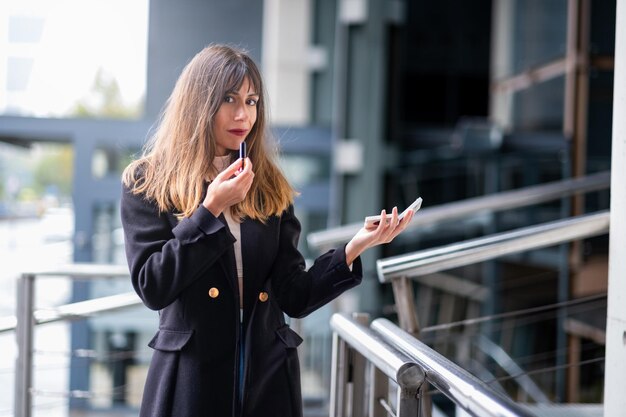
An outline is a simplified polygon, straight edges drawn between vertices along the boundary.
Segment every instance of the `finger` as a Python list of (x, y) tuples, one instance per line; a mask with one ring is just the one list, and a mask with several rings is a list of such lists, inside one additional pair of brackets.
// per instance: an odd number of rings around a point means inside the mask
[(255, 175), (251, 168), (248, 168), (248, 164), (246, 162), (246, 168), (238, 174), (236, 178), (234, 179), (238, 185), (238, 187), (242, 187), (246, 189), (246, 190), (250, 188), (253, 182)]
[(392, 211), (392, 219), (390, 223), (393, 227), (394, 228), (398, 225), (399, 221), (398, 218), (398, 211), (397, 206), (395, 206)]
[(392, 213), (388, 222), (386, 222), (386, 227), (382, 235), (384, 241), (385, 240), (386, 240), (396, 228), (398, 221), (398, 216), (397, 207), (392, 208)]
[(387, 222), (386, 215), (386, 211), (384, 208), (381, 212), (380, 216), (380, 220), (378, 225), (376, 228), (376, 234), (380, 236), (386, 227)]
[(245, 190), (247, 194), (248, 191), (252, 185), (254, 177), (254, 174), (248, 174), (247, 176), (242, 183), (242, 186)]
[(243, 170), (240, 166), (240, 169), (238, 170), (236, 175), (238, 176), (244, 173), (253, 173), (253, 170), (252, 163), (249, 158), (246, 158), (245, 160), (245, 164)]
[(225, 180), (229, 179), (234, 175), (235, 175), (240, 168), (241, 168), (242, 160), (243, 159), (239, 158), (237, 160), (230, 165), (219, 174), (217, 175), (216, 179)]
[(410, 212), (405, 215), (405, 216), (400, 222), (391, 235), (388, 242), (387, 243), (391, 242), (396, 237), (403, 231), (404, 231), (410, 222), (415, 212), (411, 211)]
[(252, 163), (250, 159), (251, 158), (245, 158), (245, 161), (244, 170), (247, 170), (252, 171), (253, 164)]
[(392, 215), (388, 215), (386, 218), (385, 224), (383, 228), (376, 233), (376, 244), (381, 244), (386, 243), (390, 235), (393, 231), (392, 221)]
[(239, 185), (237, 185), (242, 187), (249, 188), (253, 182), (255, 174), (250, 170), (245, 170), (244, 168), (244, 171), (240, 172), (234, 180)]

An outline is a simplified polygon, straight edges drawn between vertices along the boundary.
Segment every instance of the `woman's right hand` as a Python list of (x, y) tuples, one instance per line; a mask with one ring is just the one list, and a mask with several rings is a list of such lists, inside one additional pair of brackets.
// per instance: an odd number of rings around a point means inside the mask
[(242, 201), (243, 201), (252, 184), (254, 177), (254, 173), (252, 170), (252, 164), (249, 158), (245, 158), (244, 170), (240, 170), (242, 163), (242, 159), (238, 159), (218, 175), (208, 186), (206, 196), (202, 204), (208, 210), (217, 218), (225, 209)]

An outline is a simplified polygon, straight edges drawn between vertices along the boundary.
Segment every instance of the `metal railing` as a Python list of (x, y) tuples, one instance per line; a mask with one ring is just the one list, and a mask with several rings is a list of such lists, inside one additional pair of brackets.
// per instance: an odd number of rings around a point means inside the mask
[(372, 322), (371, 328), (387, 342), (406, 354), (420, 366), (425, 372), (427, 382), (472, 416), (498, 416), (502, 417), (525, 416), (534, 415), (503, 395), (494, 390), (482, 381), (426, 345), (388, 320), (384, 319), (377, 319)]
[[(486, 196), (477, 197), (440, 205), (433, 207), (422, 208), (412, 221), (407, 230), (435, 224), (444, 221), (455, 220), (473, 216), (485, 212), (494, 212), (523, 207), (567, 197), (578, 194), (606, 189), (610, 188), (610, 171), (605, 171), (583, 177), (552, 182), (499, 193)], [(362, 226), (363, 222), (359, 222), (308, 234), (307, 240), (310, 247), (319, 250), (335, 247), (350, 240)]]
[(608, 233), (610, 216), (608, 210), (597, 213), (590, 214), (528, 227), (444, 246), (378, 260), (377, 267), (379, 281), (383, 283), (392, 283), (399, 318), (402, 328), (414, 334), (419, 333), (419, 328), (413, 292), (409, 280), (425, 275), (496, 258), (506, 255), (549, 246)]
[(25, 272), (21, 276), (18, 283), (17, 316), (14, 320), (6, 319), (0, 328), (0, 332), (16, 329), (16, 334), (18, 354), (16, 360), (14, 416), (19, 417), (30, 417), (32, 413), (33, 350), (34, 332), (34, 325), (57, 321), (84, 318), (97, 313), (118, 310), (138, 305), (142, 302), (135, 293), (127, 293), (63, 305), (53, 309), (34, 310), (35, 281), (39, 277), (66, 276), (72, 279), (90, 280), (95, 279), (121, 277), (129, 277), (127, 266), (88, 264), (72, 264), (47, 270)]
[[(418, 416), (419, 391), (425, 379), (424, 370), (406, 355), (388, 344), (367, 327), (368, 316), (364, 314), (355, 314), (353, 320), (342, 314), (333, 314), (330, 323), (333, 333), (333, 346), (330, 409), (330, 417), (362, 416), (381, 417), (389, 413), (398, 417)], [(389, 392), (388, 382), (390, 378), (399, 386), (395, 412), (387, 397)], [(366, 375), (368, 364), (371, 364), (369, 379)], [(370, 387), (365, 387), (368, 380)], [(369, 399), (364, 395), (369, 392)]]
[(584, 215), (523, 228), (439, 247), (383, 259), (377, 260), (377, 271), (380, 282), (387, 283), (396, 278), (423, 275), (481, 262), (506, 255), (555, 245), (574, 240), (609, 233), (609, 210), (597, 213)]
[[(333, 331), (333, 382), (331, 392), (331, 417), (371, 416), (378, 417), (389, 415), (398, 417), (417, 416), (424, 400), (423, 389), (429, 383), (471, 416), (496, 417), (532, 416), (534, 415), (487, 385), (386, 319), (377, 319), (367, 328), (368, 315), (357, 315), (352, 319), (342, 314), (334, 314), (331, 319), (331, 327)], [(398, 384), (397, 401), (395, 407), (388, 400), (389, 378)], [(366, 377), (368, 363), (370, 375)]]
[[(504, 256), (560, 244), (609, 233), (609, 211), (595, 213), (537, 225), (466, 241), (378, 260), (376, 266), (379, 279), (382, 283), (391, 283), (400, 327), (415, 336), (419, 334), (420, 328), (412, 282), (417, 281), (452, 294), (459, 294), (468, 300), (468, 310), (477, 311), (479, 305), (489, 298), (486, 287), (441, 272), (454, 268), (470, 265)], [(610, 172), (602, 172), (590, 176), (545, 184), (442, 205), (422, 210), (413, 220), (409, 228), (428, 226), (441, 221), (466, 218), (481, 214), (522, 207), (566, 197), (576, 194), (610, 188)], [(348, 238), (362, 225), (354, 224), (320, 233), (309, 235), (309, 242), (319, 248), (333, 245)], [(520, 383), (520, 387), (539, 402), (545, 402), (545, 396), (538, 396), (533, 384)], [(562, 358), (558, 360), (557, 390), (563, 385), (564, 372)], [(558, 349), (564, 349), (564, 336), (559, 333), (557, 343)], [(559, 312), (558, 327), (564, 323), (565, 314), (565, 310)], [(560, 280), (559, 288), (563, 287)]]

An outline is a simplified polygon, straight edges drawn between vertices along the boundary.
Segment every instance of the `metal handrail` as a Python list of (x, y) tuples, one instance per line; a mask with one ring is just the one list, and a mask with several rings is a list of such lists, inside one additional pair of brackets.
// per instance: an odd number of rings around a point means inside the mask
[[(130, 293), (69, 304), (52, 309), (34, 311), (34, 303), (35, 281), (37, 277), (67, 276), (73, 279), (95, 279), (121, 277), (129, 277), (129, 272), (127, 266), (99, 264), (71, 264), (52, 268), (26, 272), (22, 274), (18, 283), (17, 312), (15, 324), (18, 353), (16, 361), (15, 384), (15, 417), (30, 417), (32, 413), (32, 399), (31, 392), (33, 376), (33, 350), (34, 326), (39, 323), (50, 322), (81, 317), (101, 312), (116, 310), (136, 305), (141, 303), (137, 296), (132, 297)], [(11, 317), (3, 319), (4, 323), (3, 327), (13, 327)]]
[(378, 260), (376, 264), (379, 281), (383, 283), (392, 282), (395, 278), (418, 276), (450, 269), (492, 259), (509, 254), (555, 245), (573, 240), (609, 233), (609, 210), (600, 212), (546, 223), (448, 245), (441, 247)]
[[(116, 311), (131, 307), (137, 306), (143, 303), (134, 291), (126, 293), (92, 299), (79, 302), (66, 304), (51, 308), (38, 309), (33, 312), (34, 320), (34, 325), (37, 325), (54, 322), (87, 318), (99, 313), (104, 312)], [(0, 318), (0, 333), (16, 330), (17, 326), (17, 319), (14, 315)]]
[[(336, 313), (331, 317), (330, 324), (333, 334), (333, 360), (330, 407), (331, 417), (344, 416), (345, 409), (350, 409), (353, 415), (360, 415), (361, 411), (354, 408), (363, 406), (363, 390), (352, 389), (352, 407), (347, 407), (343, 386), (350, 380), (354, 384), (365, 383), (365, 364), (346, 354), (348, 346), (357, 352), (388, 378), (397, 383), (400, 388), (396, 417), (416, 416), (419, 404), (418, 392), (425, 379), (424, 370), (405, 354), (383, 340), (364, 324), (360, 323), (344, 314)], [(376, 389), (375, 378), (370, 378), (371, 388)], [(370, 395), (370, 401), (378, 401), (377, 395)], [(361, 315), (366, 322), (368, 317)], [(356, 375), (361, 375), (361, 381), (357, 381), (360, 377)]]
[(399, 351), (384, 341), (367, 327), (355, 321), (344, 314), (336, 313), (331, 317), (330, 324), (331, 329), (335, 332), (354, 349), (364, 356), (387, 376), (401, 385), (407, 385), (412, 384), (418, 387), (422, 383), (424, 376), (423, 371), (405, 354)]
[(533, 416), (533, 414), (508, 398), (500, 394), (485, 383), (415, 338), (411, 335), (386, 319), (375, 319), (371, 325), (372, 330), (377, 333), (386, 341), (405, 353), (421, 367), (426, 371), (426, 381), (439, 390), (457, 405), (462, 408), (473, 416), (496, 416), (500, 417)]
[[(523, 207), (559, 199), (580, 193), (585, 193), (610, 188), (610, 171), (604, 171), (598, 173), (578, 178), (569, 179), (502, 192), (486, 196), (477, 197), (464, 200), (421, 209), (413, 219), (407, 230), (444, 221), (454, 220), (486, 212), (494, 212)], [(308, 234), (307, 240), (310, 247), (318, 250), (334, 247), (351, 239), (362, 226), (363, 222), (359, 222)]]
[(112, 278), (129, 277), (129, 271), (128, 266), (124, 265), (105, 264), (85, 263), (72, 263), (53, 266), (49, 267), (23, 271), (21, 276), (30, 275), (40, 277), (67, 276), (73, 279), (93, 279)]

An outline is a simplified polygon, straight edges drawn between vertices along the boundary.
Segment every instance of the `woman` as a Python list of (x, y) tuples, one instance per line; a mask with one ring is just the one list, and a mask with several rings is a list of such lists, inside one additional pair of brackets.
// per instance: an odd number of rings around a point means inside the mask
[[(154, 351), (146, 382), (140, 415), (145, 417), (250, 416), (302, 416), (297, 347), (303, 340), (285, 324), (284, 313), (292, 317), (303, 317), (361, 282), (362, 274), (359, 255), (369, 247), (391, 241), (411, 221), (412, 213), (400, 222), (395, 207), (389, 222), (381, 221), (379, 226), (361, 229), (347, 245), (320, 256), (309, 270), (305, 272), (304, 260), (297, 247), (301, 227), (293, 211), (294, 191), (276, 165), (268, 140), (263, 82), (257, 66), (244, 52), (225, 46), (213, 45), (199, 52), (183, 70), (143, 156), (129, 165), (124, 172), (121, 211), (127, 255), (133, 286), (147, 307), (159, 311), (159, 330), (150, 343)], [(250, 158), (235, 160), (237, 149), (245, 139)]]

